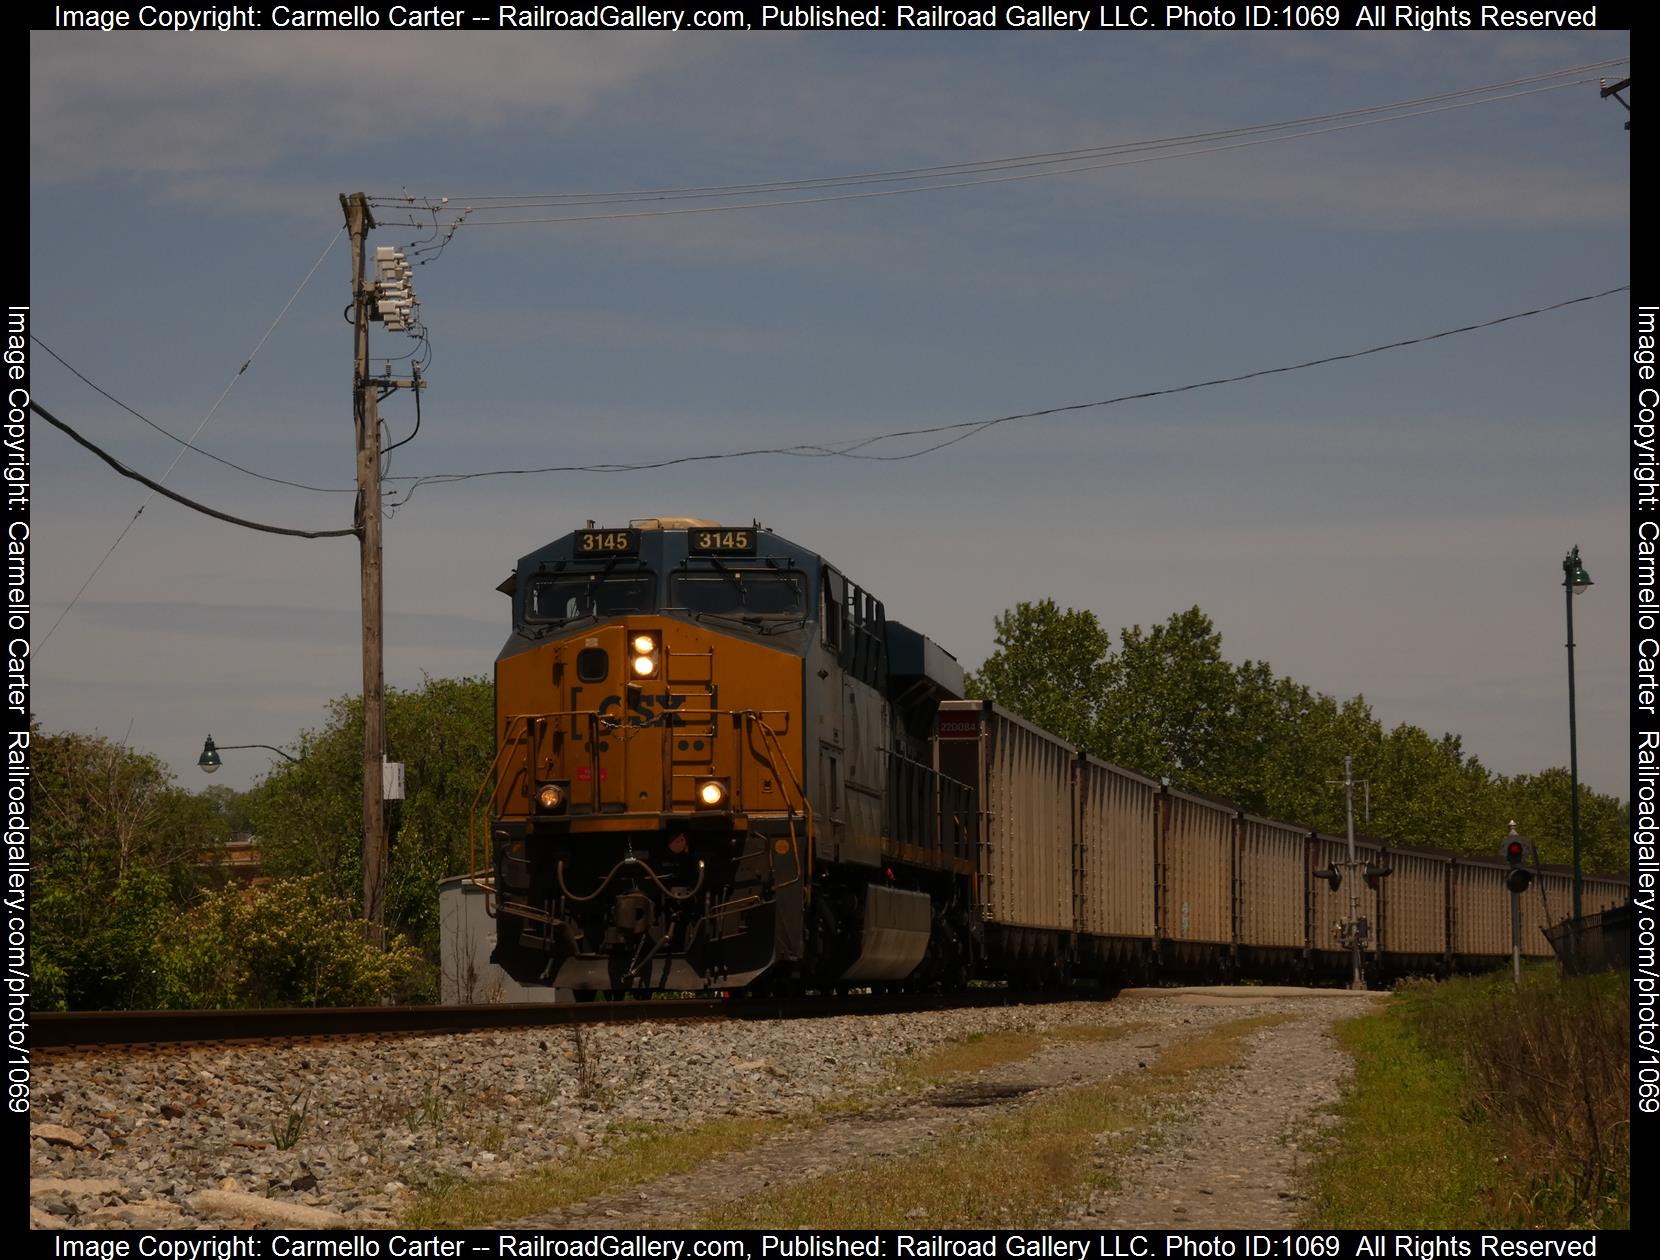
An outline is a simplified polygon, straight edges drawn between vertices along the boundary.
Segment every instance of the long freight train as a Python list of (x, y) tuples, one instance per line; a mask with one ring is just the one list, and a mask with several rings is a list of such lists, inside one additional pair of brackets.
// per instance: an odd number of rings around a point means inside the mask
[[(991, 703), (965, 700), (962, 666), (928, 638), (886, 617), (883, 604), (820, 556), (764, 528), (667, 517), (575, 531), (524, 557), (501, 589), (513, 599), (513, 630), (496, 661), (497, 753), (474, 812), (488, 825), (488, 865), (475, 834), (475, 861), (498, 926), (493, 960), (519, 981), (594, 992), (963, 984), (972, 976), (1044, 981), (1075, 974), (1113, 981), (1163, 974), (1317, 975), (1349, 966), (1335, 926), (1348, 915), (1349, 892), (1331, 878), (1347, 844), (1301, 825), (1260, 818), (1098, 760)], [(1369, 967), (1380, 974), (1498, 966), (1511, 952), (1505, 863), (1364, 842), (1359, 906)], [(1524, 900), (1523, 951), (1549, 954), (1541, 928), (1568, 912), (1569, 876), (1546, 870)], [(1583, 893), (1591, 911), (1625, 901), (1623, 881), (1589, 878)]]

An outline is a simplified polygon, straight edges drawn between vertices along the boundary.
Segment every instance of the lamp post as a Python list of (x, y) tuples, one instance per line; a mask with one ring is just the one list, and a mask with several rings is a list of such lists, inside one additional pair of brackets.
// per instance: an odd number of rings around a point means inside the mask
[(298, 763), (299, 759), (274, 746), (263, 744), (229, 745), (218, 746), (209, 734), (197, 763), (205, 773), (211, 774), (216, 772), (222, 764), (222, 759), (219, 754), (221, 747), (227, 750), (262, 748), (276, 753), (292, 763)]
[(1566, 611), (1570, 741), (1572, 868), (1572, 917), (1578, 921), (1582, 912), (1582, 885), (1579, 786), (1577, 767), (1577, 735), (1575, 701), (1573, 618), (1572, 614), (1574, 597), (1593, 584), (1580, 559), (1579, 550), (1576, 544), (1563, 560)]

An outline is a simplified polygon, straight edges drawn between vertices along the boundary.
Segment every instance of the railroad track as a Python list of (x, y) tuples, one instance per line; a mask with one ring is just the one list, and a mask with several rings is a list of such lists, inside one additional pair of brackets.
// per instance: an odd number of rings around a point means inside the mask
[(32, 1045), (38, 1049), (190, 1043), (215, 1043), (383, 1034), (465, 1032), (493, 1029), (643, 1021), (812, 1018), (856, 1014), (884, 1014), (1049, 1003), (1090, 997), (1078, 992), (987, 989), (958, 994), (785, 998), (752, 997), (540, 1004), (164, 1011), (59, 1012), (35, 1013), (30, 1022)]

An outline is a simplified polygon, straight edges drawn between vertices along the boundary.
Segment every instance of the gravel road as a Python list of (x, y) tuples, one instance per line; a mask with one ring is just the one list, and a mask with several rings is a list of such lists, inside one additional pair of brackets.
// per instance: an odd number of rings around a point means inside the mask
[[(1295, 1211), (1296, 1147), (1285, 1142), (1336, 1096), (1349, 1067), (1328, 1032), (1332, 1022), (1370, 1004), (1372, 996), (1246, 988), (1228, 991), (1135, 991), (1112, 1002), (786, 1021), (610, 1026), (313, 1042), (273, 1047), (183, 1047), (141, 1051), (52, 1053), (37, 1060), (30, 1148), (31, 1223), (38, 1228), (396, 1225), (418, 1187), (441, 1175), (487, 1180), (604, 1150), (648, 1125), (684, 1129), (720, 1116), (804, 1117), (847, 1095), (871, 1100), (864, 1111), (777, 1137), (678, 1178), (636, 1187), (525, 1225), (692, 1224), (719, 1199), (739, 1197), (783, 1178), (820, 1175), (857, 1160), (917, 1147), (1055, 1088), (1104, 1080), (1217, 1023), (1259, 1013), (1289, 1013), (1292, 1021), (1256, 1034), (1239, 1069), (1210, 1074), (1123, 1167), (1119, 1195), (1068, 1209), (1074, 1224), (1284, 1225)], [(966, 1108), (893, 1091), (896, 1064), (972, 1034), (1128, 1022), (1147, 1028), (1113, 1041), (1058, 1041), (1030, 1059), (992, 1070), (960, 1084), (999, 1096), (991, 1105)]]

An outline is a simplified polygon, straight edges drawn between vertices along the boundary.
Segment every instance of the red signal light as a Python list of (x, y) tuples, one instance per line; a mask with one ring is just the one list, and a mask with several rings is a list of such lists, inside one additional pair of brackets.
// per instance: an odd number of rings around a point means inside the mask
[(1519, 841), (1510, 841), (1506, 848), (1506, 855), (1509, 861), (1513, 864), (1519, 863), (1522, 859), (1525, 851), (1524, 845)]

